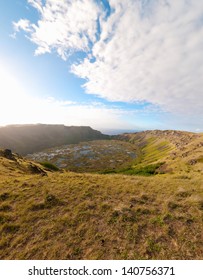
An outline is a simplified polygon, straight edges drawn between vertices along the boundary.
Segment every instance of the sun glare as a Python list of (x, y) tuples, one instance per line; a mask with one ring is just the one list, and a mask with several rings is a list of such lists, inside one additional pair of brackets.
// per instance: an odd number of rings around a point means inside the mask
[(25, 89), (24, 91), (23, 87), (15, 77), (15, 75), (9, 71), (7, 67), (1, 64), (0, 67), (0, 105), (1, 117), (0, 124), (3, 125), (9, 124), (13, 123), (18, 120), (18, 115), (20, 115), (20, 112), (23, 105), (23, 103), (26, 98)]

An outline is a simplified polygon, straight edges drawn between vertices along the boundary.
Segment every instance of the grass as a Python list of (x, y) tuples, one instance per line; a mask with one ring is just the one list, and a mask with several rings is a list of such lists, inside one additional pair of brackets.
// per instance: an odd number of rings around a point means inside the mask
[(203, 156), (202, 156), (198, 158), (197, 161), (197, 162), (202, 163), (203, 163)]
[(53, 163), (47, 162), (40, 162), (41, 165), (45, 168), (51, 171), (59, 171), (59, 168), (55, 165)]
[(157, 140), (155, 137), (151, 137), (147, 139), (140, 142), (139, 138), (138, 140), (132, 140), (134, 144), (138, 145), (137, 146), (136, 155), (137, 155), (135, 159), (130, 162), (132, 163), (128, 164), (128, 167), (110, 169), (110, 168), (100, 172), (102, 174), (117, 174), (134, 175), (149, 176), (158, 174), (163, 174), (167, 172), (170, 172), (171, 170), (164, 168), (161, 169), (160, 167), (164, 166), (165, 161), (162, 161), (168, 154), (172, 149), (172, 147), (168, 141)]
[[(172, 149), (175, 144), (173, 137), (169, 145), (164, 137), (155, 137), (149, 133), (142, 133), (141, 136), (130, 136), (132, 145), (136, 145), (138, 157), (131, 163), (127, 162), (129, 167), (121, 166), (112, 171), (108, 166), (106, 174), (63, 172), (53, 172), (47, 171), (47, 176), (29, 173), (31, 163), (23, 159), (13, 162), (7, 160), (0, 157), (0, 253), (1, 259), (118, 259), (203, 259), (203, 242), (202, 238), (203, 206), (202, 162), (197, 160), (202, 152), (201, 137), (194, 135), (195, 140), (187, 145), (180, 141), (176, 140), (179, 145), (177, 149)], [(188, 162), (194, 158), (197, 162), (193, 165), (188, 165)], [(127, 176), (132, 172), (134, 176)], [(168, 172), (170, 167), (173, 172)], [(190, 133), (188, 137), (192, 137)]]
[[(186, 181), (182, 185), (182, 180), (168, 175), (158, 175), (154, 177), (136, 176), (127, 176), (119, 174), (102, 175), (94, 174), (80, 174), (66, 172), (62, 173), (50, 173), (47, 177), (29, 175), (24, 177), (18, 177), (18, 182), (15, 182), (15, 177), (0, 182), (0, 195), (7, 198), (0, 203), (2, 210), (0, 214), (0, 253), (2, 259), (130, 259), (134, 258), (141, 259), (201, 259), (203, 251), (201, 235), (202, 231), (202, 189), (200, 176)], [(11, 211), (4, 209), (5, 205), (12, 205)], [(25, 187), (21, 187), (23, 181), (27, 182)]]
[(129, 167), (124, 169), (116, 170), (106, 170), (99, 173), (103, 174), (119, 174), (132, 175), (149, 176), (154, 175), (159, 173), (158, 170), (158, 168), (162, 166), (164, 164), (163, 162), (159, 162), (155, 164), (146, 165), (146, 166), (133, 167)]
[(149, 176), (154, 175), (158, 173), (157, 169), (165, 163), (159, 162), (161, 163), (152, 164), (141, 167), (130, 168), (125, 170), (124, 169), (122, 173), (128, 175), (136, 175)]

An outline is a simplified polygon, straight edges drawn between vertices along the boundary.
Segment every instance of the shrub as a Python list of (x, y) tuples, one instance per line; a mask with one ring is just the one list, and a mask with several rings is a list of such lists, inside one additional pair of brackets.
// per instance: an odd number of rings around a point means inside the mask
[(164, 164), (164, 163), (161, 162), (161, 163), (152, 164), (137, 168), (131, 168), (133, 167), (123, 170), (122, 174), (123, 173), (129, 175), (139, 175), (148, 176), (157, 174), (157, 170), (160, 166)]
[[(156, 171), (159, 170), (157, 169), (165, 163), (163, 162), (159, 162), (161, 163), (152, 164), (141, 167), (129, 167), (124, 169), (116, 170), (106, 170), (99, 173), (106, 174), (111, 174), (113, 173), (129, 175), (134, 175), (149, 176), (154, 175), (160, 173)], [(162, 172), (161, 174), (163, 174)]]
[(40, 162), (41, 165), (46, 168), (52, 171), (59, 171), (59, 168), (53, 164), (49, 162)]

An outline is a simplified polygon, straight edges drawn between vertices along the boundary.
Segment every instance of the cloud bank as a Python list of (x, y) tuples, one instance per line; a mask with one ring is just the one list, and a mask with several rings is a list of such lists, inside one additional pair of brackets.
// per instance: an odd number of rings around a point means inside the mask
[[(203, 105), (203, 57), (202, 53), (203, 47), (203, 1), (181, 0), (176, 1), (158, 0), (113, 0), (105, 1), (83, 0), (65, 1), (57, 0), (28, 0), (28, 3), (38, 10), (40, 19), (36, 24), (32, 23), (25, 18), (14, 24), (15, 31), (24, 30), (28, 35), (31, 41), (37, 45), (36, 55), (55, 52), (65, 61), (74, 52), (83, 51), (87, 56), (79, 62), (72, 64), (71, 71), (79, 77), (85, 79), (83, 86), (87, 94), (94, 94), (111, 101), (138, 102), (149, 102), (169, 112), (185, 115), (191, 114), (198, 119), (202, 118)], [(108, 1), (108, 6), (103, 3)]]

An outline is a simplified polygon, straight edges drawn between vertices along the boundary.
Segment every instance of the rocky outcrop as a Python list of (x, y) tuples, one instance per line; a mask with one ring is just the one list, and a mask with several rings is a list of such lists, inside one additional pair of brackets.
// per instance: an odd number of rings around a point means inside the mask
[(34, 174), (41, 174), (43, 176), (47, 176), (47, 173), (41, 168), (34, 164), (30, 164), (30, 167), (29, 168), (31, 173)]
[(1, 156), (10, 160), (16, 161), (16, 159), (14, 155), (10, 149), (4, 149), (6, 150), (1, 150), (0, 152), (0, 156)]

